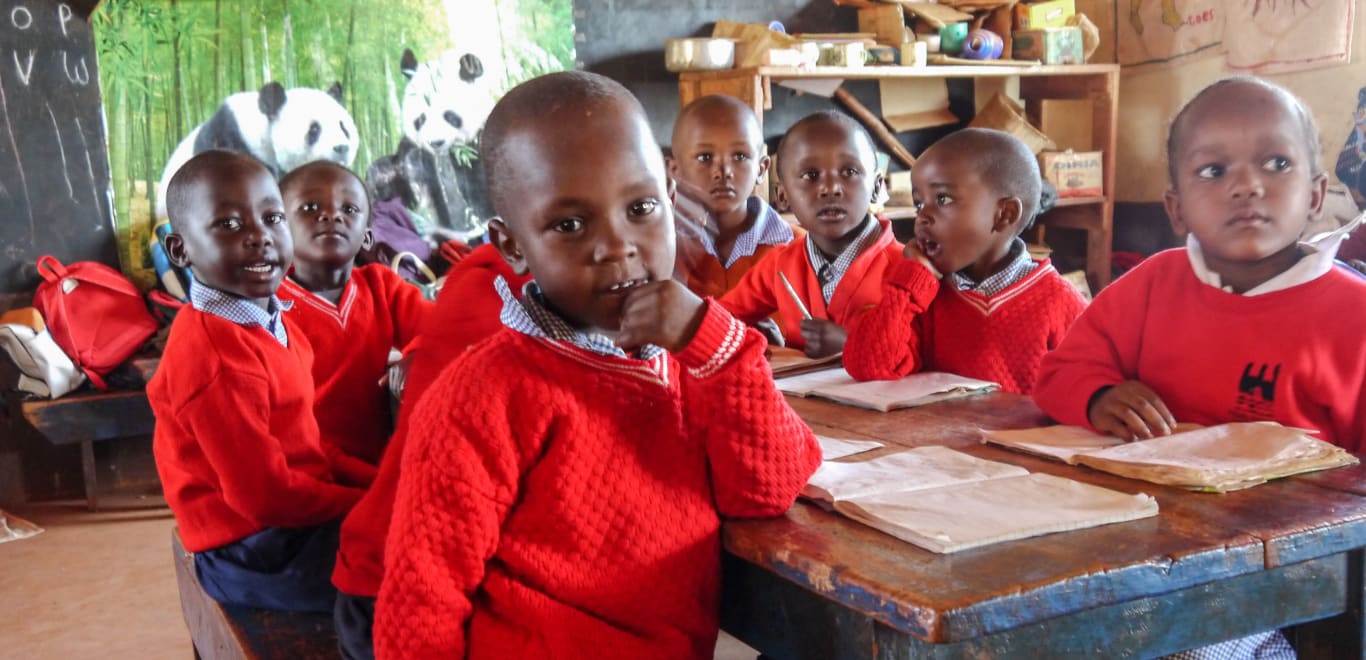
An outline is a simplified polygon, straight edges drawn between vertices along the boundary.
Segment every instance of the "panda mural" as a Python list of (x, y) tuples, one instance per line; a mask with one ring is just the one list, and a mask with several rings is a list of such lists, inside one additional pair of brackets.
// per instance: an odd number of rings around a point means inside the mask
[(174, 173), (193, 155), (214, 148), (231, 149), (248, 153), (260, 161), (278, 177), (299, 165), (322, 159), (331, 160), (349, 167), (354, 162), (359, 143), (356, 125), (342, 103), (341, 85), (335, 82), (328, 91), (309, 88), (294, 88), (287, 90), (277, 82), (270, 82), (255, 92), (242, 92), (228, 96), (211, 117), (183, 138), (166, 163), (158, 186), (156, 215), (158, 220), (166, 217), (165, 200), (166, 187)]
[(397, 197), (418, 217), (418, 229), (435, 241), (453, 238), (472, 243), (481, 237), (493, 212), (482, 183), (482, 169), (475, 154), (479, 135), (495, 103), (494, 90), (480, 58), (473, 54), (448, 53), (440, 59), (419, 64), (411, 50), (405, 49), (400, 60), (400, 69), (408, 79), (401, 106), (404, 137), (394, 154), (376, 159), (367, 170), (367, 181), (379, 201)]

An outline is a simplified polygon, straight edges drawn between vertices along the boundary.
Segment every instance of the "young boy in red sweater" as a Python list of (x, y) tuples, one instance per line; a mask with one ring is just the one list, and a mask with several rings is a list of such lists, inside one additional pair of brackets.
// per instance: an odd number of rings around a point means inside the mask
[(405, 350), (416, 336), (432, 305), (423, 299), (420, 290), (380, 263), (355, 268), (355, 256), (369, 240), (369, 199), (363, 182), (349, 169), (330, 161), (317, 161), (295, 168), (279, 181), (294, 247), (294, 267), (280, 287), (279, 298), (292, 303), (292, 317), (314, 348), (315, 413), (324, 445), (334, 449), (372, 479), (394, 424), (389, 411), (389, 393), (380, 383), (385, 376), (391, 349)]
[(408, 366), (396, 428), (381, 460), (377, 477), (341, 525), (339, 548), (331, 580), (339, 593), (333, 616), (342, 657), (350, 660), (374, 658), (372, 635), (375, 602), (384, 573), (384, 547), (391, 520), (404, 451), (413, 410), (432, 381), (462, 352), (503, 328), (500, 318), (503, 301), (495, 284), (500, 278), (516, 293), (531, 279), (528, 273), (516, 274), (490, 242), (476, 247), (449, 270), (435, 306), (405, 354)]
[(337, 522), (359, 498), (363, 490), (333, 482), (334, 467), (322, 447), (313, 411), (312, 350), (303, 332), (282, 313), (289, 307), (274, 295), (292, 261), (292, 244), (279, 191), (271, 174), (251, 157), (228, 151), (208, 151), (191, 158), (172, 178), (166, 195), (173, 232), (166, 237), (167, 256), (179, 267), (193, 267), (189, 304), (176, 315), (157, 373), (148, 386), (148, 397), (157, 419), (153, 448), (160, 477), (186, 549), (194, 553), (195, 571), (208, 594), (223, 603), (284, 610), (330, 611), (336, 595), (328, 580), (336, 550)]
[(792, 228), (761, 197), (753, 194), (757, 182), (769, 168), (769, 158), (762, 153), (763, 136), (753, 109), (731, 95), (714, 95), (701, 97), (682, 110), (674, 126), (668, 169), (681, 192), (701, 204), (706, 215), (704, 225), (688, 227), (679, 221), (676, 276), (699, 296), (720, 297), (736, 286), (745, 273), (770, 252), (794, 240)]
[(1044, 359), (1034, 399), (1054, 419), (1126, 438), (1148, 438), (1169, 433), (1175, 422), (1214, 424), (1271, 419), (1287, 426), (1318, 430), (1318, 437), (1357, 453), (1366, 448), (1366, 352), (1358, 329), (1366, 325), (1366, 281), (1334, 260), (1340, 236), (1317, 246), (1297, 242), (1301, 233), (1323, 204), (1326, 188), (1317, 129), (1309, 111), (1288, 91), (1256, 78), (1234, 77), (1207, 86), (1176, 115), (1167, 142), (1170, 183), (1164, 205), (1176, 232), (1187, 235), (1187, 247), (1156, 254), (1105, 289), (1091, 304), (1059, 348)]
[(503, 330), (461, 355), (430, 387), (414, 410), (386, 552), (386, 570), (375, 614), (375, 648), (379, 657), (709, 657), (715, 645), (719, 604), (720, 518), (777, 515), (787, 509), (821, 458), (814, 437), (771, 384), (762, 337), (673, 279), (674, 233), (665, 168), (639, 103), (620, 85), (595, 74), (568, 71), (537, 78), (516, 87), (498, 102), (484, 129), (481, 152), (498, 218), (490, 224), (493, 242), (515, 270), (533, 275), (520, 302), (504, 288)]
[[(775, 314), (786, 346), (804, 350), (811, 357), (832, 355), (844, 349), (846, 327), (860, 313), (878, 303), (882, 293), (881, 285), (886, 265), (899, 256), (902, 248), (894, 239), (889, 222), (872, 217), (868, 209), (883, 181), (876, 169), (874, 142), (855, 120), (839, 112), (822, 112), (802, 118), (786, 133), (779, 146), (779, 195), (790, 207), (807, 236), (779, 248), (745, 274), (738, 285), (721, 299), (721, 304), (743, 322), (752, 325)], [(800, 303), (788, 292), (789, 284)]]
[(999, 382), (1005, 391), (1029, 393), (1044, 354), (1058, 345), (1086, 304), (1080, 294), (1045, 260), (1032, 260), (1020, 235), (1040, 212), (1042, 181), (1033, 153), (1021, 141), (1000, 130), (969, 128), (948, 135), (925, 151), (913, 170), (913, 198), (918, 211), (914, 238), (888, 268), (880, 304), (853, 321), (845, 348), (844, 366), (858, 380), (896, 379), (921, 370), (939, 370)]

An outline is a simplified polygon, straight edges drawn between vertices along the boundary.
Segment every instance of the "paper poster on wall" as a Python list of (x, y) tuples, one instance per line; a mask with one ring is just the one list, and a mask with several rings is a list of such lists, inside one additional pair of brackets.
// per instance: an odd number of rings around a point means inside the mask
[(1284, 72), (1348, 63), (1351, 47), (1355, 0), (1230, 0), (1224, 39), (1228, 68), (1261, 73)]
[[(126, 272), (145, 287), (155, 279), (153, 225), (164, 216), (164, 185), (180, 164), (209, 144), (242, 147), (278, 174), (309, 160), (325, 158), (346, 164), (376, 190), (376, 200), (400, 199), (431, 242), (450, 237), (477, 241), (490, 214), (477, 162), (477, 138), (493, 102), (515, 83), (546, 72), (574, 68), (572, 0), (291, 0), (287, 2), (236, 0), (155, 3), (138, 0), (104, 0), (92, 16), (109, 144), (120, 258)], [(245, 125), (268, 127), (245, 136)]]
[(1226, 0), (1115, 0), (1115, 40), (1119, 64), (1127, 66), (1168, 62), (1202, 53), (1215, 54), (1224, 34)]

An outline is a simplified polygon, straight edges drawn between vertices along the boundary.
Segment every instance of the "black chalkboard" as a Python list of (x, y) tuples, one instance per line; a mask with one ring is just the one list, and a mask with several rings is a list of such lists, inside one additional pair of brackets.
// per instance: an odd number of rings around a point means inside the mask
[(118, 266), (111, 197), (111, 184), (93, 34), (87, 17), (96, 2), (52, 2), (48, 0), (0, 0), (0, 294), (33, 290), (39, 280), (33, 262), (39, 255), (52, 254), (64, 262), (94, 260)]

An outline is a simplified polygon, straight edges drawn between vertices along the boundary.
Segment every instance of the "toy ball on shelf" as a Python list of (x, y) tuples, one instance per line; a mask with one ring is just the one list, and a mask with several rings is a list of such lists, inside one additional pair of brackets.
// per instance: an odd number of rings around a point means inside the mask
[(948, 55), (958, 55), (968, 35), (968, 24), (963, 22), (946, 25), (939, 30), (940, 41), (939, 46), (939, 51)]
[(969, 32), (963, 42), (961, 48), (960, 57), (965, 59), (986, 60), (999, 59), (1003, 51), (1003, 41), (1002, 37), (993, 32), (983, 29), (976, 29)]

